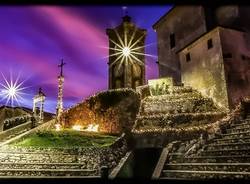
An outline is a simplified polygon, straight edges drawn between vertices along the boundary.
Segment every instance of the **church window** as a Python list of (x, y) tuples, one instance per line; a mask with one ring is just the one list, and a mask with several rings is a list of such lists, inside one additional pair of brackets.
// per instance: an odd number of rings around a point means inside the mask
[(170, 48), (174, 48), (175, 46), (175, 34), (173, 33), (171, 34), (170, 35)]
[(186, 56), (186, 62), (190, 62), (191, 60), (191, 58), (190, 53), (187, 53)]
[(232, 58), (232, 54), (230, 53), (223, 53), (223, 58), (225, 59)]
[(241, 57), (242, 60), (250, 60), (250, 57), (247, 56), (242, 54)]
[(207, 48), (210, 49), (213, 47), (213, 43), (212, 39), (209, 39), (207, 42)]
[(241, 55), (242, 60), (245, 60), (246, 59), (245, 55)]

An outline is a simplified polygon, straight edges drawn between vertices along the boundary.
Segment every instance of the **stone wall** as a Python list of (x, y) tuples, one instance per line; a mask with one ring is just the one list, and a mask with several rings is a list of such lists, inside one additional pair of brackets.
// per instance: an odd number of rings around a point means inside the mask
[(236, 104), (238, 104), (242, 98), (250, 96), (250, 34), (230, 29), (220, 28), (220, 35), (222, 46), (222, 51), (224, 56), (224, 60), (225, 76), (227, 84), (229, 101), (229, 107), (234, 108)]
[[(240, 101), (240, 99), (245, 97), (250, 96), (250, 90), (249, 86), (250, 82), (250, 49), (249, 45), (250, 41), (250, 34), (230, 29), (219, 27), (217, 27), (205, 35), (188, 46), (179, 53), (181, 64), (182, 80), (185, 85), (189, 85), (198, 90), (205, 96), (212, 98), (219, 106), (229, 109), (233, 109)], [(212, 47), (208, 50), (208, 40), (212, 39)], [(186, 58), (189, 53), (190, 57), (190, 61)]]
[(1, 132), (0, 133), (0, 141), (3, 141), (11, 137), (12, 136), (14, 136), (21, 133), (22, 132), (27, 131), (32, 128), (32, 123), (31, 121), (27, 121), (27, 122), (20, 125), (14, 127), (5, 131)]
[[(153, 26), (157, 33), (158, 52), (159, 72), (160, 77), (168, 76), (169, 77), (173, 77), (175, 81), (180, 82), (181, 75), (180, 70), (179, 56), (175, 53), (179, 50), (206, 32), (206, 25), (203, 8), (200, 6), (177, 6), (170, 11), (167, 15), (163, 17)], [(174, 33), (175, 46), (170, 47), (170, 35)]]
[(139, 110), (140, 100), (139, 94), (137, 94), (134, 90), (130, 89), (117, 89), (115, 90), (111, 90), (99, 93), (89, 98), (83, 102), (78, 104), (75, 106), (70, 108), (63, 113), (62, 119), (64, 120), (64, 124), (65, 128), (70, 128), (74, 125), (82, 125), (84, 129), (90, 124), (99, 124), (99, 132), (118, 133), (124, 132), (131, 129), (135, 121), (136, 115)]
[[(179, 53), (180, 57), (181, 65), (182, 81), (186, 86), (190, 86), (197, 90), (201, 92), (204, 96), (212, 98), (217, 105), (226, 109), (229, 108), (226, 82), (223, 61), (223, 57), (220, 38), (219, 32), (221, 28), (216, 28), (191, 44)], [(208, 48), (208, 43), (207, 43), (209, 39), (212, 39), (212, 48)], [(188, 53), (190, 57), (190, 60), (187, 60)]]

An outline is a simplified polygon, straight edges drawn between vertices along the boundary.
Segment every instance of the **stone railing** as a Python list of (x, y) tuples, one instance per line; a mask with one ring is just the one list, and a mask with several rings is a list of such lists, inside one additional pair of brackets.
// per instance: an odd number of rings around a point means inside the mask
[(109, 172), (110, 173), (119, 163), (121, 159), (125, 156), (128, 151), (128, 146), (126, 141), (125, 134), (122, 134), (121, 137), (117, 138), (117, 140), (111, 145), (107, 148), (104, 148), (101, 155), (100, 160), (101, 158), (100, 164), (101, 166), (105, 166), (108, 168)]
[[(131, 159), (132, 161), (133, 153), (134, 152), (130, 151), (128, 152), (127, 152), (125, 156), (121, 159), (117, 166), (113, 169), (109, 176), (109, 179), (122, 178), (123, 178), (121, 171), (125, 169), (125, 168), (125, 167), (129, 167), (129, 164), (128, 164), (130, 161)], [(128, 178), (131, 176), (124, 176), (124, 178)], [(129, 169), (130, 168), (126, 168), (128, 171)], [(126, 174), (130, 175), (129, 173)]]
[(13, 128), (14, 127), (24, 123), (31, 120), (31, 116), (29, 115), (22, 115), (24, 116), (19, 116), (11, 118), (4, 120), (4, 121), (1, 127), (1, 131), (2, 131)]
[[(41, 125), (39, 125), (39, 126), (25, 132), (21, 134), (6, 141), (0, 144), (0, 147), (5, 145), (21, 140), (19, 139), (23, 139), (28, 136), (41, 130), (45, 130), (49, 128), (54, 125), (55, 121), (56, 120), (51, 120)], [(31, 124), (32, 126), (32, 123)]]
[(14, 127), (10, 129), (6, 130), (2, 132), (0, 132), (0, 141), (1, 141), (5, 140), (14, 135), (19, 134), (19, 133), (32, 128), (32, 122), (30, 121), (27, 122), (22, 124)]
[(173, 148), (178, 142), (179, 141), (175, 141), (173, 142), (172, 142), (165, 147), (162, 152), (155, 168), (151, 178), (153, 179), (157, 179), (159, 178), (165, 164), (165, 163), (169, 157), (169, 153), (171, 152)]

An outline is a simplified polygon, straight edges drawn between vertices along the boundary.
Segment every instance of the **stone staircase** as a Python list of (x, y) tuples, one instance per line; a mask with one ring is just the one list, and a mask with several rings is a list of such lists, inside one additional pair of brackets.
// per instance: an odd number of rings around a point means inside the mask
[(133, 131), (148, 131), (156, 129), (161, 129), (167, 127), (182, 128), (186, 126), (192, 126), (205, 124), (213, 122), (219, 119), (225, 115), (213, 102), (212, 99), (203, 97), (199, 92), (195, 90), (190, 87), (178, 86), (173, 86), (171, 91), (167, 94), (154, 96), (149, 96), (143, 99), (141, 103), (140, 110), (138, 115), (136, 121)]
[(184, 150), (186, 149), (180, 146), (176, 149), (171, 152), (169, 158), (166, 162), (160, 176), (160, 179), (193, 179), (197, 180), (206, 179), (250, 179), (250, 130), (249, 132), (250, 124), (250, 115), (248, 115), (246, 119), (240, 120), (232, 124), (223, 132), (217, 135), (211, 139), (203, 146), (196, 152), (191, 154), (187, 154)]
[(50, 177), (82, 178), (86, 178), (90, 177), (92, 178), (96, 178), (100, 177), (98, 166), (99, 156), (94, 157), (91, 155), (85, 154), (81, 152), (75, 152), (72, 150), (64, 150), (42, 149), (36, 149), (22, 148), (12, 147), (7, 145), (0, 148), (0, 178), (27, 177), (37, 178), (46, 177)]

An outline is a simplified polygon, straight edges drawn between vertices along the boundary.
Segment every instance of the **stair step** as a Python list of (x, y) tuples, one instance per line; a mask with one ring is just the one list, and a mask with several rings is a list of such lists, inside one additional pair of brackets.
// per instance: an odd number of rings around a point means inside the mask
[(246, 142), (250, 142), (250, 136), (244, 136), (246, 137), (236, 138), (217, 138), (213, 140), (216, 141), (218, 144), (218, 142), (227, 143), (235, 143)]
[(101, 179), (101, 176), (100, 175), (96, 175), (80, 176), (70, 176), (66, 175), (62, 176), (31, 176), (25, 175), (27, 176), (0, 176), (0, 179), (45, 179), (43, 178), (50, 179), (62, 179), (60, 178), (67, 179)]
[(224, 114), (220, 112), (211, 112), (209, 113), (188, 113), (168, 114), (159, 114), (155, 115), (141, 116), (137, 117), (136, 124), (137, 127), (135, 128), (144, 127), (151, 127), (149, 126), (156, 127), (161, 127), (170, 126), (175, 123), (178, 122), (178, 124), (186, 124), (192, 122), (199, 122), (201, 125), (202, 123), (206, 124), (210, 122), (213, 122), (220, 118), (224, 116)]
[(28, 163), (16, 162), (18, 163), (10, 162), (0, 162), (0, 169), (24, 169), (22, 168), (31, 169), (85, 169), (87, 168), (87, 164), (85, 163)]
[(248, 155), (229, 155), (213, 156), (209, 156), (206, 155), (202, 156), (193, 156), (181, 158), (176, 158), (175, 162), (194, 162), (211, 163), (243, 163), (250, 162), (250, 156)]
[(171, 116), (172, 117), (187, 116), (194, 116), (198, 117), (203, 116), (201, 117), (208, 116), (213, 116), (220, 115), (224, 115), (224, 113), (222, 112), (206, 112), (202, 113), (187, 113), (171, 114), (172, 115), (161, 113), (163, 114), (151, 115), (144, 116), (142, 115), (143, 116), (138, 116), (138, 119), (146, 119), (144, 118), (151, 119), (156, 119), (167, 118)]
[(157, 96), (155, 96), (152, 98), (147, 98), (143, 100), (143, 103), (153, 104), (164, 103), (169, 103), (173, 104), (171, 103), (181, 102), (185, 102), (193, 100), (200, 100), (202, 97), (201, 96), (193, 97), (189, 95), (185, 96), (185, 98), (179, 98), (181, 97), (175, 98), (173, 98), (169, 95), (170, 96), (166, 95), (161, 95), (161, 97), (160, 95), (158, 99)]
[(250, 149), (250, 142), (241, 143), (237, 142), (239, 143), (228, 143), (220, 144), (216, 143), (212, 144), (209, 144), (205, 146), (204, 147), (205, 150), (214, 150), (220, 148), (229, 149), (227, 148), (233, 149), (237, 149), (241, 148), (246, 149)]
[(14, 155), (25, 154), (23, 155), (28, 154), (33, 154), (48, 155), (77, 155), (77, 153), (73, 153), (72, 151), (72, 153), (66, 152), (60, 151), (62, 152), (53, 151), (49, 152), (51, 151), (23, 151), (16, 149), (18, 150), (6, 150), (2, 149), (1, 151), (0, 149), (0, 154), (14, 154), (12, 155), (16, 154)]
[(235, 135), (248, 134), (250, 135), (250, 131), (245, 132), (239, 133), (234, 133), (222, 134), (222, 137), (230, 135)]
[(246, 172), (250, 172), (250, 163), (172, 163), (170, 164), (166, 164), (164, 167), (164, 169), (169, 170), (185, 170), (202, 171), (217, 171), (215, 170), (224, 171)]
[[(232, 127), (238, 127), (243, 125), (247, 125), (246, 126), (250, 125), (250, 120), (245, 121), (247, 120), (240, 120), (240, 122), (229, 125)], [(245, 123), (242, 123), (243, 122)]]
[(238, 148), (240, 149), (221, 149), (215, 150), (217, 149), (211, 150), (205, 150), (200, 153), (202, 155), (250, 155), (250, 151), (249, 147), (248, 149)]
[(199, 92), (195, 91), (194, 91), (190, 93), (182, 93), (168, 94), (153, 96), (149, 96), (142, 100), (144, 101), (141, 102), (148, 102), (161, 101), (166, 99), (167, 100), (172, 100), (181, 99), (193, 97), (196, 98), (202, 97), (202, 96)]
[(228, 132), (226, 133), (232, 133), (247, 132), (250, 128), (250, 123), (248, 127), (243, 127), (241, 126), (228, 128), (226, 131)]
[(157, 101), (144, 101), (141, 106), (142, 107), (140, 113), (143, 115), (154, 114), (171, 113), (169, 114), (179, 113), (183, 113), (202, 112), (216, 112), (217, 109), (214, 105), (212, 100), (207, 98), (195, 97), (197, 98), (191, 97), (186, 97), (188, 98), (174, 99), (164, 99)]
[(245, 132), (235, 133), (221, 134), (221, 137), (228, 138), (239, 138), (247, 136), (245, 135), (250, 135), (250, 131)]
[(234, 133), (242, 133), (247, 132), (250, 128), (250, 127), (248, 128), (242, 128), (232, 129), (228, 129), (226, 130), (227, 134)]
[(249, 179), (250, 177), (250, 172), (234, 172), (216, 171), (201, 171), (183, 170), (163, 170), (162, 175), (160, 178), (160, 179), (169, 178), (181, 178), (206, 179), (221, 179), (225, 178), (232, 179)]
[(97, 170), (78, 169), (0, 169), (0, 176), (82, 176), (97, 175)]
[(36, 163), (38, 162), (42, 163), (47, 162), (45, 163), (54, 162), (59, 162), (59, 163), (63, 162), (67, 163), (78, 162), (78, 160), (80, 160), (82, 156), (75, 153), (76, 154), (63, 153), (62, 151), (61, 153), (57, 152), (58, 153), (52, 152), (16, 152), (10, 151), (12, 152), (6, 151), (1, 151), (0, 154), (0, 162), (20, 162), (20, 161), (32, 163)]

